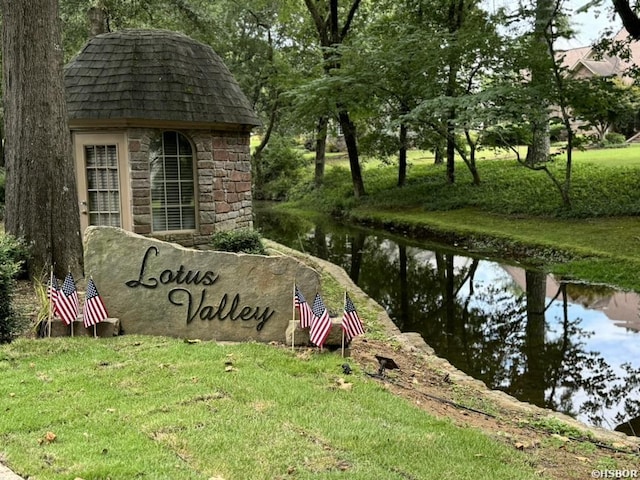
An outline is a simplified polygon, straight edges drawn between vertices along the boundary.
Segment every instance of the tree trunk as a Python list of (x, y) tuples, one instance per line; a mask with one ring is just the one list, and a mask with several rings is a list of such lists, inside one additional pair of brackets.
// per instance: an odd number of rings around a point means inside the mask
[[(324, 70), (326, 75), (330, 75), (332, 70), (338, 70), (340, 66), (340, 56), (339, 45), (343, 43), (350, 30), (352, 22), (358, 10), (361, 0), (353, 0), (342, 28), (339, 28), (339, 16), (338, 0), (330, 0), (329, 4), (319, 5), (312, 0), (305, 0), (305, 4), (314, 22), (320, 43), (323, 48)], [(338, 101), (336, 105), (339, 112), (339, 121), (343, 131), (348, 152), (355, 197), (358, 198), (365, 195), (364, 187), (358, 155), (358, 148), (356, 138), (356, 128), (350, 117), (345, 105)]]
[(328, 116), (321, 116), (319, 119), (316, 130), (315, 161), (315, 165), (314, 184), (317, 189), (323, 184), (326, 154), (326, 148), (328, 124)]
[(443, 154), (442, 149), (439, 145), (434, 148), (434, 164), (439, 165), (443, 163), (444, 163), (443, 158)]
[[(536, 89), (548, 92), (554, 60), (548, 47), (547, 38), (551, 33), (551, 25), (554, 13), (554, 0), (536, 0), (535, 25), (533, 35), (534, 49), (540, 57), (533, 62), (531, 69), (531, 85)], [(533, 117), (531, 121), (532, 135), (532, 142), (527, 151), (526, 164), (534, 165), (546, 162), (549, 158), (550, 148), (548, 103), (543, 95), (539, 95), (539, 99), (533, 107)]]
[(449, 120), (451, 120), (447, 123), (446, 148), (446, 155), (447, 161), (446, 165), (447, 175), (447, 181), (452, 184), (455, 182), (455, 128), (453, 122), (455, 118), (455, 111), (451, 110), (449, 114)]
[(360, 198), (366, 194), (363, 181), (359, 160), (356, 136), (356, 129), (346, 110), (341, 110), (339, 113), (339, 120), (345, 140), (347, 148), (355, 197)]
[(548, 116), (545, 116), (538, 121), (531, 122), (532, 134), (532, 142), (527, 151), (526, 159), (526, 163), (530, 165), (535, 165), (546, 162), (548, 160), (550, 151), (550, 140)]
[(4, 115), (6, 138), (6, 199), (5, 224), (7, 233), (24, 238), (32, 252), (28, 267), (31, 277), (46, 275), (49, 264), (54, 264), (57, 276), (63, 277), (69, 269), (75, 276), (82, 276), (83, 260), (75, 171), (69, 132), (63, 80), (63, 59), (57, 0), (2, 0), (3, 28), (2, 54), (3, 58), (3, 74)]
[(399, 152), (398, 182), (398, 187), (402, 187), (406, 184), (407, 168), (407, 127), (405, 123), (401, 123), (400, 127), (399, 138), (400, 147)]
[(619, 16), (625, 28), (634, 39), (640, 39), (640, 19), (628, 0), (612, 0), (613, 5), (615, 10)]

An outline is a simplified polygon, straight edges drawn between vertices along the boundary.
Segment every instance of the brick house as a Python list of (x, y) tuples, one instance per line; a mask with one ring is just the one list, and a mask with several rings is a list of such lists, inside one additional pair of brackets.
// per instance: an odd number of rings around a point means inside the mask
[(163, 30), (125, 30), (94, 36), (65, 68), (65, 80), (68, 114), (76, 166), (82, 229), (90, 225), (109, 225), (189, 246), (205, 244), (213, 232), (252, 226), (251, 164), (249, 144), (251, 129), (260, 123), (238, 84), (220, 58), (210, 47), (181, 34)]

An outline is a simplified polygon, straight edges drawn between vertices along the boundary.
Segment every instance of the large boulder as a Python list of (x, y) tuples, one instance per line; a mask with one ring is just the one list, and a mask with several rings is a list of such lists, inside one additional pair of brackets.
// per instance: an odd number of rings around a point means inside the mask
[(223, 341), (285, 342), (287, 329), (293, 321), (293, 282), (304, 292), (317, 292), (320, 286), (319, 273), (290, 256), (265, 256), (192, 249), (142, 236), (113, 227), (89, 227), (85, 234), (85, 272), (92, 277), (111, 317), (119, 318), (123, 333), (146, 334)]

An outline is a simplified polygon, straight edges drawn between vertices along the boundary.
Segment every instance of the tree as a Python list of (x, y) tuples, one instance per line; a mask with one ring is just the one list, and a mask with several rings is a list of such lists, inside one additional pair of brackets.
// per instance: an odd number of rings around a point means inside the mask
[[(637, 10), (638, 2), (633, 2), (632, 6), (630, 1), (620, 0), (612, 0), (612, 2), (614, 9), (622, 21), (623, 24), (628, 33), (635, 39), (640, 39), (640, 19), (638, 16)], [(601, 2), (594, 2), (599, 4)]]
[(554, 4), (555, 0), (536, 0), (534, 16), (534, 27), (530, 46), (531, 50), (529, 70), (531, 78), (530, 83), (536, 99), (535, 106), (530, 112), (530, 123), (532, 131), (532, 142), (527, 151), (526, 162), (531, 165), (541, 164), (548, 160), (550, 151), (549, 124), (549, 102), (546, 93), (550, 87), (553, 58), (549, 50), (546, 39), (551, 35), (555, 11)]
[(598, 136), (598, 140), (602, 142), (609, 131), (616, 123), (622, 124), (630, 118), (634, 118), (640, 104), (640, 99), (636, 88), (624, 85), (619, 79), (607, 77), (593, 77), (575, 82), (572, 89), (570, 101), (573, 113), (577, 119), (586, 122), (586, 126), (594, 129)]
[(53, 263), (59, 276), (64, 276), (68, 269), (75, 275), (82, 276), (83, 258), (74, 164), (72, 156), (63, 81), (63, 54), (57, 0), (2, 0), (3, 28), (2, 40), (4, 116), (6, 139), (6, 198), (5, 225), (7, 233), (24, 238), (32, 251), (28, 267), (31, 276), (41, 275)]
[[(339, 12), (338, 0), (321, 1), (305, 0), (305, 4), (314, 23), (320, 45), (323, 50), (323, 57), (325, 73), (329, 77), (332, 72), (339, 69), (341, 65), (341, 55), (338, 47), (346, 40), (359, 7), (362, 0), (354, 0), (348, 10), (342, 26), (339, 23), (340, 19)], [(360, 166), (355, 124), (351, 118), (347, 107), (343, 99), (337, 97), (336, 102), (337, 117), (343, 133), (348, 153), (355, 198), (359, 198), (366, 194)], [(318, 127), (319, 131), (325, 127), (321, 120)]]
[(350, 80), (346, 88), (354, 96), (354, 92), (359, 92), (358, 103), (362, 106), (365, 130), (360, 136), (361, 151), (384, 158), (389, 158), (395, 154), (398, 159), (398, 177), (397, 184), (400, 188), (405, 185), (407, 174), (407, 154), (410, 144), (410, 137), (416, 138), (419, 132), (418, 126), (412, 126), (405, 117), (425, 99), (434, 95), (438, 87), (438, 66), (433, 54), (440, 48), (440, 37), (433, 32), (420, 9), (396, 2), (391, 2), (382, 8), (375, 18), (371, 19), (367, 27), (344, 51), (345, 64), (341, 70)]

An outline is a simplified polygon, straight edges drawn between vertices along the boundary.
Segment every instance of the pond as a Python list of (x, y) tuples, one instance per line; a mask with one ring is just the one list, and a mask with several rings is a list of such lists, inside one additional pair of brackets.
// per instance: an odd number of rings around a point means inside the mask
[(343, 267), (357, 285), (387, 310), (394, 323), (404, 332), (419, 332), (436, 353), (467, 374), (483, 381), (491, 388), (502, 390), (521, 400), (568, 414), (590, 425), (640, 434), (640, 323), (638, 313), (640, 302), (638, 295), (603, 286), (561, 282), (541, 272), (475, 257), (446, 245), (413, 240), (383, 232), (339, 224), (325, 218), (314, 220), (273, 211), (266, 205), (256, 204), (254, 226), (267, 238), (324, 259)]

